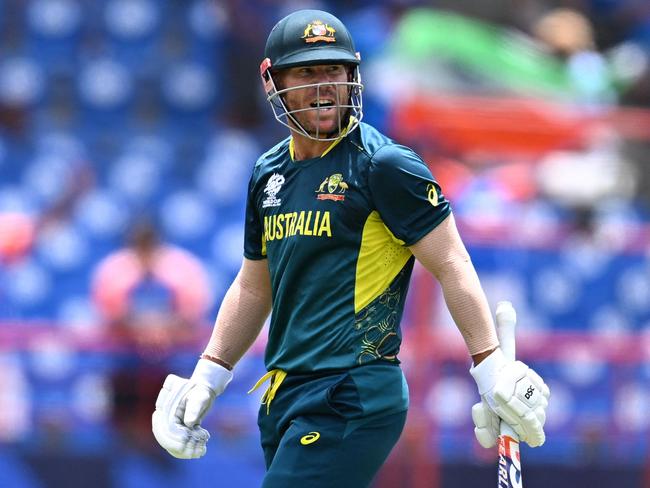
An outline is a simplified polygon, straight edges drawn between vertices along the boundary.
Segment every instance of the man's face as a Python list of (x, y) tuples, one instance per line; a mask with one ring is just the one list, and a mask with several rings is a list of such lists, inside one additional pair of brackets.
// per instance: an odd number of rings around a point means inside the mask
[[(348, 72), (344, 64), (330, 65), (302, 66), (285, 69), (279, 73), (280, 90), (299, 86), (326, 83), (319, 88), (312, 86), (288, 91), (283, 96), (288, 111), (313, 108), (313, 110), (308, 110), (295, 113), (293, 115), (309, 134), (314, 136), (318, 133), (322, 135), (338, 132), (339, 128), (339, 118), (344, 116), (347, 108), (337, 107), (337, 104), (348, 105), (350, 89), (348, 85), (335, 85), (331, 83), (348, 82)], [(347, 125), (347, 121), (341, 120), (341, 126)]]

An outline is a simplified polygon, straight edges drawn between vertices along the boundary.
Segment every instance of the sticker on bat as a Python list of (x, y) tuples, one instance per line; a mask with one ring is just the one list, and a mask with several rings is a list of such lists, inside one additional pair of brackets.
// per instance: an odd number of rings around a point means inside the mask
[(498, 470), (498, 488), (523, 488), (521, 469), (519, 446), (519, 442), (507, 435), (501, 435), (498, 439), (499, 467)]

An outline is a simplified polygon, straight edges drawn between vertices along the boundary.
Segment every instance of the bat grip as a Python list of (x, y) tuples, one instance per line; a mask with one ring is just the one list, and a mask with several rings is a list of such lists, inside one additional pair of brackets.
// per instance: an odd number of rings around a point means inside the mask
[[(496, 321), (497, 335), (499, 339), (500, 346), (506, 358), (514, 361), (516, 353), (515, 338), (516, 312), (511, 302), (502, 301), (497, 304), (496, 313)], [(509, 436), (518, 441), (518, 436), (510, 426), (502, 420), (500, 422), (500, 434)]]
[(515, 338), (516, 312), (514, 308), (510, 302), (502, 301), (497, 304), (496, 313), (496, 328), (501, 350), (502, 350), (506, 358), (514, 361), (516, 354)]

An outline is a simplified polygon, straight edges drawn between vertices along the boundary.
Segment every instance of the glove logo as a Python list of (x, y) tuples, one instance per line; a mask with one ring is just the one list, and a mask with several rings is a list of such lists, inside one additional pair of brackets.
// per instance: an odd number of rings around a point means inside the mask
[(308, 445), (313, 443), (317, 441), (320, 437), (320, 433), (318, 432), (309, 432), (308, 434), (304, 436), (300, 439), (300, 443), (303, 445)]
[(530, 400), (533, 395), (535, 390), (533, 386), (529, 386), (524, 396), (528, 400)]

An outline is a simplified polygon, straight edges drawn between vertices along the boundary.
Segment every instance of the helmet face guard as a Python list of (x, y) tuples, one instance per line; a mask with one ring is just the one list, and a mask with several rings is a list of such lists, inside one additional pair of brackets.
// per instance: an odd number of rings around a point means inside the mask
[[(362, 103), (362, 85), (359, 71), (360, 57), (356, 51), (351, 35), (343, 23), (332, 14), (319, 10), (298, 10), (280, 20), (270, 32), (266, 44), (260, 71), (267, 99), (270, 103), (276, 119), (295, 133), (313, 140), (324, 141), (332, 141), (347, 134), (357, 127), (363, 116)], [(287, 88), (280, 86), (273, 77), (280, 70), (301, 66), (314, 66), (316, 65), (344, 65), (348, 71), (348, 81), (315, 83)], [(319, 106), (289, 109), (286, 102), (286, 95), (294, 90), (315, 89), (318, 101), (325, 87), (336, 90), (335, 108), (337, 115), (337, 124), (333, 131), (326, 133), (320, 131), (320, 123), (324, 108)], [(299, 113), (315, 111), (316, 125), (315, 131), (309, 131), (299, 120)], [(345, 98), (339, 92), (342, 86), (347, 88)]]
[[(308, 84), (282, 89), (278, 89), (271, 70), (271, 60), (267, 57), (261, 64), (260, 69), (262, 80), (267, 97), (276, 119), (291, 130), (312, 140), (325, 141), (333, 141), (345, 134), (352, 132), (359, 124), (363, 116), (362, 97), (363, 86), (361, 82), (358, 64), (353, 67), (353, 73), (349, 82), (327, 82)], [(326, 133), (320, 133), (320, 120), (321, 108), (317, 106), (289, 110), (284, 100), (284, 95), (289, 92), (308, 88), (316, 90), (316, 99), (320, 100), (320, 89), (327, 86), (335, 88), (336, 98), (334, 107), (337, 112), (337, 127), (334, 131)], [(297, 113), (316, 111), (316, 131), (311, 133), (298, 121)], [(348, 88), (348, 94), (345, 100), (341, 98), (339, 89), (342, 85)], [(321, 64), (328, 64), (326, 61)]]

